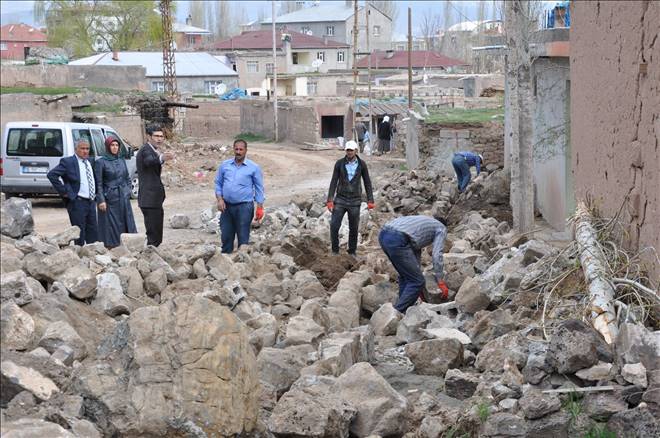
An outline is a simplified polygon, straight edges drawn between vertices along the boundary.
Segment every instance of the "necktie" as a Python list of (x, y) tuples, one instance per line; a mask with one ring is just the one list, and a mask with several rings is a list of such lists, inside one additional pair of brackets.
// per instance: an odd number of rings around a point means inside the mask
[(88, 184), (89, 190), (89, 196), (91, 200), (95, 200), (95, 184), (93, 176), (92, 177), (91, 166), (88, 160), (84, 160), (85, 167)]

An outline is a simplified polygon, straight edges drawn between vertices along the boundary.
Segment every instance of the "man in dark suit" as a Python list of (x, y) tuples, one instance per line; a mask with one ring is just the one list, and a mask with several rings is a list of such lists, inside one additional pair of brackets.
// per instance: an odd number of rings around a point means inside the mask
[(165, 190), (161, 178), (162, 165), (173, 158), (170, 153), (163, 153), (160, 149), (164, 141), (164, 134), (161, 127), (151, 126), (146, 129), (148, 140), (140, 149), (137, 154), (136, 161), (139, 183), (138, 204), (143, 214), (147, 237), (147, 243), (154, 246), (158, 246), (162, 243), (164, 214), (163, 205), (165, 198)]
[(78, 246), (98, 241), (97, 214), (95, 201), (96, 193), (96, 186), (92, 164), (89, 159), (90, 145), (87, 140), (81, 139), (76, 142), (75, 155), (61, 159), (59, 164), (48, 172), (47, 176), (53, 186), (63, 199), (67, 209), (71, 224), (80, 227), (80, 237), (75, 242)]

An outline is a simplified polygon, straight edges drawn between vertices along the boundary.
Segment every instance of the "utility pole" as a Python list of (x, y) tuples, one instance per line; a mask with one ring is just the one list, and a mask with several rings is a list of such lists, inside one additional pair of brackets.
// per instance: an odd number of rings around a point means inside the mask
[(368, 55), (368, 105), (369, 121), (368, 125), (370, 137), (370, 142), (373, 137), (372, 120), (372, 111), (371, 78), (371, 61), (370, 38), (369, 17), (370, 15), (369, 0), (367, 0), (365, 5), (365, 9), (366, 37), (366, 43)]
[(274, 85), (273, 89), (273, 93), (274, 101), (273, 99), (274, 123), (274, 141), (278, 143), (278, 108), (277, 85), (277, 60), (276, 55), (277, 41), (276, 34), (277, 36), (276, 25), (276, 9), (275, 0), (272, 0), (272, 33), (273, 55), (273, 81)]
[(353, 94), (354, 98), (353, 109), (353, 126), (352, 130), (353, 134), (353, 138), (356, 138), (355, 132), (356, 122), (357, 96), (357, 87), (358, 71), (357, 67), (358, 39), (358, 0), (354, 0), (354, 14), (353, 37)]
[(412, 28), (411, 9), (412, 8), (408, 7), (408, 108), (411, 109), (413, 108), (413, 99), (412, 76)]
[(172, 36), (171, 0), (161, 0), (159, 4), (159, 10), (160, 8), (163, 31), (163, 73), (165, 92), (168, 97), (174, 98), (178, 95), (177, 91), (175, 63), (173, 37)]
[(529, 44), (532, 32), (530, 0), (510, 0), (505, 2), (505, 25), (507, 45), (506, 66), (506, 78), (511, 95), (509, 99), (510, 104), (511, 148), (511, 164), (510, 203), (512, 208), (514, 229), (520, 234), (533, 230), (534, 222), (533, 163), (532, 126), (531, 60)]

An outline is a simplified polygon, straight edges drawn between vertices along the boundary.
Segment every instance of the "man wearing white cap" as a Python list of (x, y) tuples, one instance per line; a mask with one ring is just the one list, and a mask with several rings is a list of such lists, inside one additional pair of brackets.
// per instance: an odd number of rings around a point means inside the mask
[(477, 175), (480, 173), (483, 162), (483, 156), (472, 152), (464, 151), (455, 153), (452, 159), (452, 167), (453, 165), (457, 178), (458, 190), (461, 194), (465, 190), (471, 179), (470, 167), (476, 167)]
[(391, 141), (393, 133), (396, 131), (393, 126), (390, 122), (390, 118), (386, 115), (383, 120), (378, 127), (378, 153), (385, 153), (390, 152), (391, 148)]
[(330, 231), (332, 250), (334, 254), (339, 254), (339, 232), (344, 214), (348, 213), (349, 228), (348, 254), (356, 255), (358, 233), (360, 214), (360, 206), (362, 201), (361, 180), (363, 181), (366, 193), (368, 209), (372, 210), (375, 206), (372, 187), (366, 163), (357, 156), (358, 145), (355, 141), (351, 140), (345, 143), (345, 157), (338, 160), (335, 164), (326, 203), (327, 207), (332, 213)]

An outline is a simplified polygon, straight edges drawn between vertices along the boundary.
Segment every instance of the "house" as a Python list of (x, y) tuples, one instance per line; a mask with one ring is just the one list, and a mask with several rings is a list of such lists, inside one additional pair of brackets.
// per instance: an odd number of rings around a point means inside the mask
[[(177, 81), (177, 88), (180, 93), (203, 94), (215, 94), (216, 86), (224, 83), (228, 89), (238, 86), (238, 74), (222, 62), (210, 54), (203, 52), (174, 52)], [(146, 77), (150, 85), (151, 91), (164, 92), (163, 65), (163, 59), (162, 52), (106, 52), (70, 62), (71, 65), (126, 66), (143, 66), (146, 70)]]
[[(323, 73), (334, 70), (346, 70), (351, 68), (350, 45), (285, 29), (277, 31), (276, 38), (276, 53), (278, 74), (286, 74)], [(265, 82), (267, 75), (273, 73), (272, 36), (272, 30), (246, 31), (239, 35), (217, 43), (211, 46), (213, 51), (228, 57), (239, 76), (239, 86), (259, 95), (265, 95), (269, 85)]]
[[(437, 71), (456, 72), (464, 70), (468, 66), (465, 62), (445, 56), (436, 52), (430, 51), (412, 51), (411, 54), (413, 71)], [(408, 51), (401, 51), (388, 50), (384, 51), (375, 51), (370, 56), (372, 70), (395, 70), (408, 69)], [(369, 55), (358, 60), (357, 65), (357, 69), (367, 69), (369, 65)]]
[[(326, 37), (332, 40), (352, 46), (354, 41), (352, 33), (354, 22), (354, 8), (353, 1), (348, 0), (343, 3), (331, 2), (314, 2), (312, 6), (276, 17), (276, 26), (280, 27), (285, 26), (290, 30), (317, 37)], [(385, 50), (391, 48), (392, 30), (392, 19), (373, 5), (369, 4), (369, 44), (371, 50)], [(366, 51), (366, 34), (361, 30), (358, 34), (358, 47), (360, 51)], [(364, 6), (358, 6), (358, 18), (361, 24), (365, 25), (365, 13)], [(261, 21), (262, 29), (270, 29), (272, 25), (272, 19)]]
[(172, 29), (175, 47), (175, 50), (183, 51), (184, 50), (192, 50), (201, 46), (205, 41), (212, 34), (209, 30), (193, 26), (192, 25), (192, 16), (188, 15), (185, 23), (176, 22), (172, 24)]
[(21, 23), (19, 24), (8, 24), (0, 27), (0, 59), (15, 60), (24, 60), (28, 52), (30, 47), (47, 46), (48, 40), (47, 35), (40, 30), (26, 24)]

